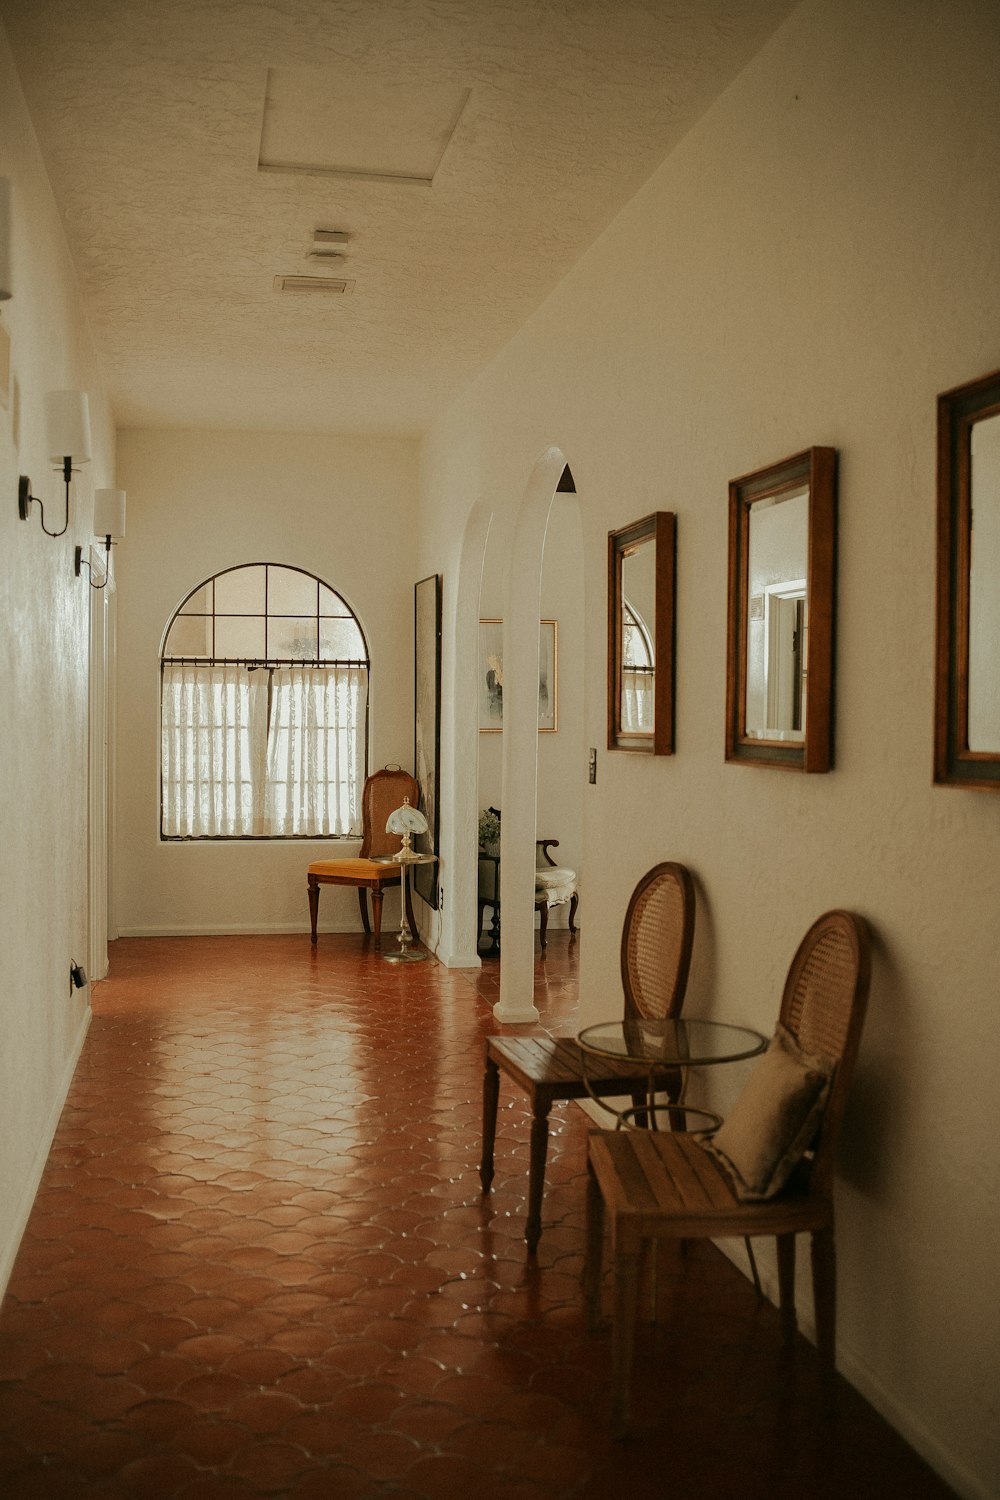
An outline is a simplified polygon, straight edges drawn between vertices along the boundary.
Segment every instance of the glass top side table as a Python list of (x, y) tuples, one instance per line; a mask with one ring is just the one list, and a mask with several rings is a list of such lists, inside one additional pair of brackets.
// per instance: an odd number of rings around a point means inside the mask
[(755, 1056), (765, 1050), (768, 1039), (750, 1028), (722, 1022), (691, 1019), (657, 1020), (638, 1017), (627, 1017), (616, 1021), (603, 1022), (584, 1028), (577, 1037), (585, 1060), (587, 1053), (599, 1058), (634, 1062), (647, 1073), (646, 1102), (621, 1111), (591, 1093), (597, 1104), (627, 1124), (631, 1117), (642, 1115), (656, 1128), (656, 1112), (698, 1113), (715, 1125), (721, 1123), (719, 1117), (706, 1110), (683, 1104), (683, 1085), (677, 1099), (666, 1105), (656, 1105), (655, 1079), (667, 1068), (683, 1070), (685, 1084), (688, 1067), (736, 1062)]

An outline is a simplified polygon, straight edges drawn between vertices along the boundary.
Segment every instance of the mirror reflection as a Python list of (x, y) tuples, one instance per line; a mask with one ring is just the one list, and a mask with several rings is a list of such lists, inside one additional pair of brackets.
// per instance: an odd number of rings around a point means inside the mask
[(726, 715), (726, 760), (821, 774), (831, 769), (833, 749), (833, 643), (836, 547), (836, 449), (817, 446), (731, 482), (729, 489), (729, 559)]
[(657, 755), (673, 754), (674, 674), (674, 601), (676, 518), (672, 512), (657, 512), (621, 530), (609, 533), (608, 654), (608, 748)]
[(788, 493), (759, 499), (749, 507), (747, 616), (746, 736), (759, 740), (804, 741), (807, 675), (807, 651), (808, 485)]
[(974, 752), (1000, 752), (1000, 547), (1000, 413), (974, 423), (971, 434), (969, 608), (968, 687), (968, 749)]
[(621, 647), (620, 724), (623, 733), (652, 734), (654, 726), (655, 636), (655, 542), (650, 536), (623, 553), (621, 567), (622, 642)]

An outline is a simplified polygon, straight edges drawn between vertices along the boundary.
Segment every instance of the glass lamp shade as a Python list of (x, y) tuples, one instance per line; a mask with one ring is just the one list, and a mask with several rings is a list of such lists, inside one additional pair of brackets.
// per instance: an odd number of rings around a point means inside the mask
[(10, 246), (10, 179), (0, 177), (0, 301), (9, 299), (12, 295), (11, 253)]
[(425, 833), (429, 831), (429, 824), (423, 813), (410, 805), (407, 798), (403, 805), (392, 812), (387, 820), (386, 831), (398, 835)]
[(110, 537), (111, 542), (118, 542), (124, 538), (126, 530), (126, 492), (121, 489), (95, 489), (94, 517), (93, 530), (95, 536), (103, 538)]
[(87, 393), (76, 391), (55, 391), (46, 395), (46, 414), (48, 449), (53, 464), (61, 466), (67, 457), (71, 458), (76, 466), (91, 461), (91, 434)]

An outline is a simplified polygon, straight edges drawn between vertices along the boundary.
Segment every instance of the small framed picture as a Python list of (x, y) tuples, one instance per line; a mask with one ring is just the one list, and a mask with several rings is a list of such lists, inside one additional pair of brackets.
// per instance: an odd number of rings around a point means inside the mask
[[(503, 628), (501, 619), (481, 619), (479, 625), (479, 726), (482, 733), (500, 733), (503, 725)], [(538, 729), (540, 733), (555, 733), (558, 728), (558, 622), (553, 619), (540, 620), (539, 641)]]

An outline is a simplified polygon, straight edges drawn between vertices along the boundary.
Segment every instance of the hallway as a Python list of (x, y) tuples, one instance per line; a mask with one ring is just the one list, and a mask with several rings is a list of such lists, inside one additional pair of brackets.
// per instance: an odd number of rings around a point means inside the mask
[[(791, 1358), (782, 1351), (774, 1312), (715, 1249), (697, 1250), (661, 1291), (662, 1326), (642, 1331), (635, 1365), (637, 1436), (619, 1448), (608, 1439), (606, 1420), (607, 1333), (585, 1334), (580, 1299), (586, 1118), (574, 1106), (555, 1109), (538, 1264), (523, 1251), (528, 1132), (523, 1097), (503, 1083), (493, 1198), (483, 1202), (477, 1176), (483, 1036), (495, 1027), (496, 964), (477, 974), (384, 963), (354, 937), (287, 937), (120, 940), (112, 949), (112, 978), (95, 988), (92, 1025), (0, 1316), (0, 1491), (7, 1500), (284, 1496), (317, 1500), (389, 1495), (397, 1500), (507, 1500), (684, 1495), (700, 1500), (942, 1499), (951, 1493), (845, 1383), (832, 1418), (820, 1419), (814, 1351), (801, 1339)], [(537, 964), (539, 1009), (546, 1027), (573, 1032), (578, 947), (558, 932)]]

